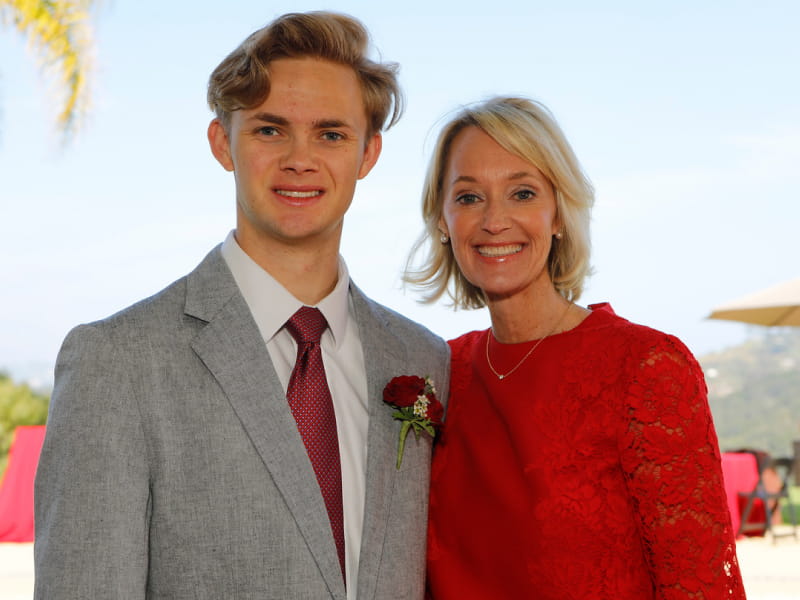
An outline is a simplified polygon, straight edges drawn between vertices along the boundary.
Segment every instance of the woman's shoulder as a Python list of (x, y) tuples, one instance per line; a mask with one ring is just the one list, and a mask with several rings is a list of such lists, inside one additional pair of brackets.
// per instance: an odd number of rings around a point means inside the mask
[(466, 377), (467, 373), (471, 368), (479, 349), (485, 341), (488, 330), (479, 330), (469, 332), (448, 341), (451, 352), (451, 380), (456, 379), (462, 379)]
[(589, 306), (593, 311), (592, 316), (598, 315), (596, 333), (604, 348), (604, 354), (618, 364), (627, 364), (626, 372), (635, 371), (641, 375), (662, 377), (668, 374), (698, 380), (702, 379), (702, 370), (697, 360), (685, 344), (676, 336), (645, 325), (635, 323), (617, 315), (608, 304)]
[(673, 348), (675, 352), (691, 356), (691, 352), (681, 340), (674, 335), (643, 324), (636, 323), (616, 314), (616, 313), (608, 302), (599, 304), (593, 304), (588, 307), (592, 312), (589, 319), (593, 321), (587, 329), (595, 329), (602, 332), (603, 336), (617, 336), (625, 340), (629, 344), (633, 344), (637, 347), (668, 347)]
[(487, 330), (474, 330), (452, 339), (447, 340), (453, 354), (471, 350), (483, 337), (486, 334)]

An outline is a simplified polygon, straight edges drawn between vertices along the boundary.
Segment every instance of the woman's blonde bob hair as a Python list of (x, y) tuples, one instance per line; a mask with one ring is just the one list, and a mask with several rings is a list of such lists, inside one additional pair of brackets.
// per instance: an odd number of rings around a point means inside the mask
[[(566, 300), (575, 301), (581, 296), (585, 279), (590, 273), (590, 215), (594, 200), (593, 186), (584, 173), (566, 138), (549, 110), (542, 104), (528, 99), (511, 97), (497, 97), (462, 109), (446, 123), (439, 135), (425, 179), (422, 200), (422, 208), (425, 230), (412, 249), (403, 279), (424, 292), (422, 302), (434, 302), (447, 292), (456, 308), (480, 308), (486, 305), (485, 293), (465, 278), (457, 264), (450, 243), (440, 243), (439, 223), (443, 209), (443, 183), (453, 142), (459, 132), (468, 127), (478, 127), (509, 152), (533, 164), (553, 184), (562, 235), (561, 239), (553, 238), (548, 263), (549, 274), (555, 288)], [(414, 268), (414, 258), (422, 254), (423, 264)]]

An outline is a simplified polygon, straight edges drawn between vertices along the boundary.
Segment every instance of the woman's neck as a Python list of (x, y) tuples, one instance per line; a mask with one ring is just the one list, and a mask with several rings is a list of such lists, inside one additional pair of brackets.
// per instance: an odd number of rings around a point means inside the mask
[(501, 343), (518, 343), (538, 339), (574, 328), (591, 312), (574, 305), (558, 293), (554, 287), (533, 297), (511, 297), (488, 300), (487, 304), (490, 312), (494, 337)]

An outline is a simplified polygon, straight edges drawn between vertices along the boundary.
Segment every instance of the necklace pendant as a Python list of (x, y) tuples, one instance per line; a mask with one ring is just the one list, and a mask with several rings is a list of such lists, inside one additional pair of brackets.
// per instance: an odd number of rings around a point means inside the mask
[(485, 353), (487, 363), (490, 369), (498, 378), (498, 380), (502, 380), (506, 377), (509, 376), (519, 368), (542, 342), (553, 334), (558, 328), (563, 321), (573, 304), (570, 301), (556, 324), (545, 336), (541, 338), (533, 345), (516, 365), (511, 370), (504, 374), (501, 374), (497, 372), (491, 362), (489, 355), (489, 343), (492, 336), (492, 332), (488, 330), (486, 337)]

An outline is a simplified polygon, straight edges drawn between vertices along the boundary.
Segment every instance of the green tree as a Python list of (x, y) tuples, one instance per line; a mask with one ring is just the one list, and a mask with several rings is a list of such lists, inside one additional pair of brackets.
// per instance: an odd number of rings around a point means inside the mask
[(91, 58), (92, 38), (92, 29), (89, 22), (89, 14), (94, 0), (0, 0), (0, 23), (13, 26), (26, 38), (30, 46), (39, 56), (43, 70), (54, 77), (58, 102), (57, 126), (67, 141), (79, 128), (89, 106), (89, 78), (92, 68)]
[(46, 423), (49, 400), (47, 396), (34, 392), (28, 385), (14, 383), (7, 375), (0, 373), (0, 480), (6, 468), (8, 453), (16, 427), (22, 425), (41, 425)]

